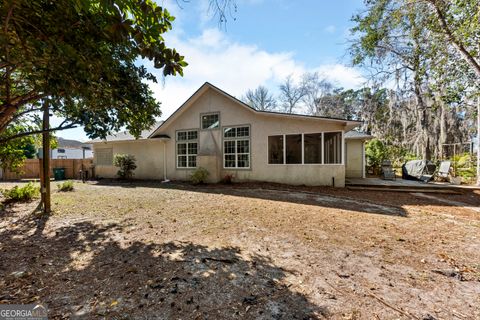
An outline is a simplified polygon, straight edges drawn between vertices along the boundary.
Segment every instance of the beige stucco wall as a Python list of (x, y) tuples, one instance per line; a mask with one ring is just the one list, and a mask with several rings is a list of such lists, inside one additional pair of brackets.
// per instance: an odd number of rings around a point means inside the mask
[(363, 172), (363, 141), (358, 139), (346, 139), (346, 178), (362, 178)]
[[(331, 185), (334, 177), (336, 186), (343, 187), (345, 178), (345, 165), (268, 165), (268, 135), (304, 133), (313, 133), (325, 131), (340, 131), (345, 128), (337, 122), (319, 121), (315, 119), (303, 119), (283, 117), (275, 117), (269, 114), (261, 114), (251, 111), (210, 88), (206, 93), (199, 97), (188, 110), (175, 119), (170, 126), (158, 134), (166, 134), (173, 138), (167, 144), (167, 168), (169, 179), (187, 180), (193, 170), (176, 168), (175, 157), (175, 134), (176, 130), (197, 129), (199, 133), (199, 152), (198, 165), (207, 168), (211, 174), (211, 181), (218, 181), (227, 174), (233, 174), (236, 180), (266, 181), (291, 184), (320, 185)], [(222, 127), (235, 125), (250, 125), (251, 143), (251, 169), (223, 169), (223, 142)], [(220, 130), (200, 130), (200, 113), (220, 112)], [(216, 162), (211, 158), (216, 157)]]
[[(140, 140), (117, 142), (103, 142), (94, 144), (94, 155), (97, 150), (103, 148), (112, 148), (113, 154), (130, 154), (136, 157), (137, 168), (134, 172), (134, 178), (141, 179), (163, 179), (163, 146), (161, 140)], [(94, 157), (95, 171), (95, 176), (102, 178), (115, 178), (118, 168), (113, 166), (98, 165), (96, 157)]]
[[(172, 139), (166, 143), (166, 152), (167, 178), (173, 180), (189, 180), (194, 169), (176, 168), (176, 131), (180, 130), (197, 129), (199, 134), (199, 145), (197, 161), (197, 166), (205, 167), (210, 173), (210, 182), (218, 182), (227, 174), (234, 174), (234, 180), (241, 181), (262, 181), (283, 183), (297, 185), (333, 185), (333, 179), (336, 187), (343, 187), (345, 182), (345, 165), (341, 164), (320, 165), (314, 164), (268, 165), (268, 136), (273, 135), (341, 131), (345, 129), (341, 122), (327, 121), (305, 118), (280, 117), (253, 112), (212, 89), (208, 89), (204, 94), (199, 96), (186, 111), (177, 116), (165, 127), (155, 134), (168, 135)], [(163, 179), (163, 147), (161, 142), (151, 138), (150, 141), (137, 141), (94, 144), (94, 149), (109, 146), (113, 147), (113, 153), (127, 153), (136, 155), (138, 168), (135, 172), (135, 177), (142, 179)], [(251, 144), (250, 157), (251, 162), (250, 169), (223, 169), (223, 126), (250, 125)], [(200, 114), (219, 111), (220, 115), (220, 130), (200, 130)], [(117, 168), (96, 166), (96, 174), (101, 177), (114, 177)]]

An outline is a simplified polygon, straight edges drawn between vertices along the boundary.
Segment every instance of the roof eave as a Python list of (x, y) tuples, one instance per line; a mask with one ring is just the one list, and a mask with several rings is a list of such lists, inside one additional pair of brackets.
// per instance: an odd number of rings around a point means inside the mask
[(108, 143), (120, 142), (124, 142), (141, 141), (145, 141), (149, 139), (145, 138), (140, 138), (138, 139), (129, 139), (109, 140), (93, 141), (89, 143), (93, 144)]
[(370, 140), (374, 138), (373, 136), (367, 136), (369, 137), (364, 136), (362, 137), (345, 137), (346, 140), (364, 140), (362, 141)]
[(181, 115), (188, 105), (191, 105), (200, 95), (205, 91), (213, 85), (209, 84), (211, 83), (205, 82), (202, 86), (193, 93), (180, 107), (161, 124), (147, 137), (147, 139), (151, 138), (158, 134), (160, 130), (165, 128), (176, 118)]
[(169, 117), (148, 136), (147, 139), (154, 137), (163, 129), (167, 128), (170, 124), (173, 121), (185, 111), (188, 107), (190, 105), (203, 94), (206, 90), (211, 89), (241, 105), (247, 109), (254, 113), (284, 117), (296, 117), (306, 119), (311, 119), (330, 122), (342, 122), (345, 127), (345, 131), (348, 131), (364, 123), (361, 121), (350, 120), (344, 119), (313, 116), (309, 115), (291, 114), (269, 111), (260, 111), (255, 109), (238, 99), (208, 82), (206, 82), (198, 89)]

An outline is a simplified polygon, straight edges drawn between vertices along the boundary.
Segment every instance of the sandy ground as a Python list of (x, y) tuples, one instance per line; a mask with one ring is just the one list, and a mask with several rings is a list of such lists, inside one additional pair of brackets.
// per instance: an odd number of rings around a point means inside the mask
[(73, 318), (148, 319), (480, 319), (480, 201), (480, 192), (470, 191), (460, 195), (448, 195), (368, 192), (326, 188), (297, 188), (267, 184), (192, 186), (185, 184), (164, 184), (149, 182), (124, 183), (102, 182), (97, 184), (77, 184), (74, 192), (52, 194), (54, 214), (47, 218), (36, 218), (34, 212), (37, 202), (4, 207), (0, 214), (0, 303), (46, 303), (51, 319)]

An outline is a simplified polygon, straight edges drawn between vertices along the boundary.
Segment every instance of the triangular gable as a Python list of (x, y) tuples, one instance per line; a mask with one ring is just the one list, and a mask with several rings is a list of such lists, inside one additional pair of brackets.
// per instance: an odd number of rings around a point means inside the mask
[(254, 109), (245, 103), (208, 82), (206, 82), (196, 91), (169, 117), (156, 129), (147, 137), (150, 138), (155, 137), (160, 131), (160, 129), (165, 129), (187, 110), (188, 110), (191, 105), (210, 89), (211, 89), (234, 102), (241, 107), (258, 114), (266, 114), (279, 117), (289, 117), (313, 119), (332, 122), (344, 122), (345, 126), (347, 127), (348, 131), (361, 124), (363, 122), (336, 118), (325, 117), (296, 114), (290, 114), (272, 111), (262, 111)]

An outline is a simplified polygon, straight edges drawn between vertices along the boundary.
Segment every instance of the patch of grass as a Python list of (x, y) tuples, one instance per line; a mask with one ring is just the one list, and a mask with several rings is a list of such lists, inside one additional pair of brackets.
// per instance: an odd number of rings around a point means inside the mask
[(40, 194), (40, 187), (31, 182), (22, 187), (18, 186), (12, 187), (14, 188), (2, 190), (1, 192), (5, 198), (5, 202), (23, 202), (30, 201), (35, 198), (37, 198)]
[(58, 191), (62, 192), (66, 192), (73, 191), (74, 189), (74, 185), (73, 181), (69, 180), (67, 181), (65, 181), (62, 183), (57, 184)]

